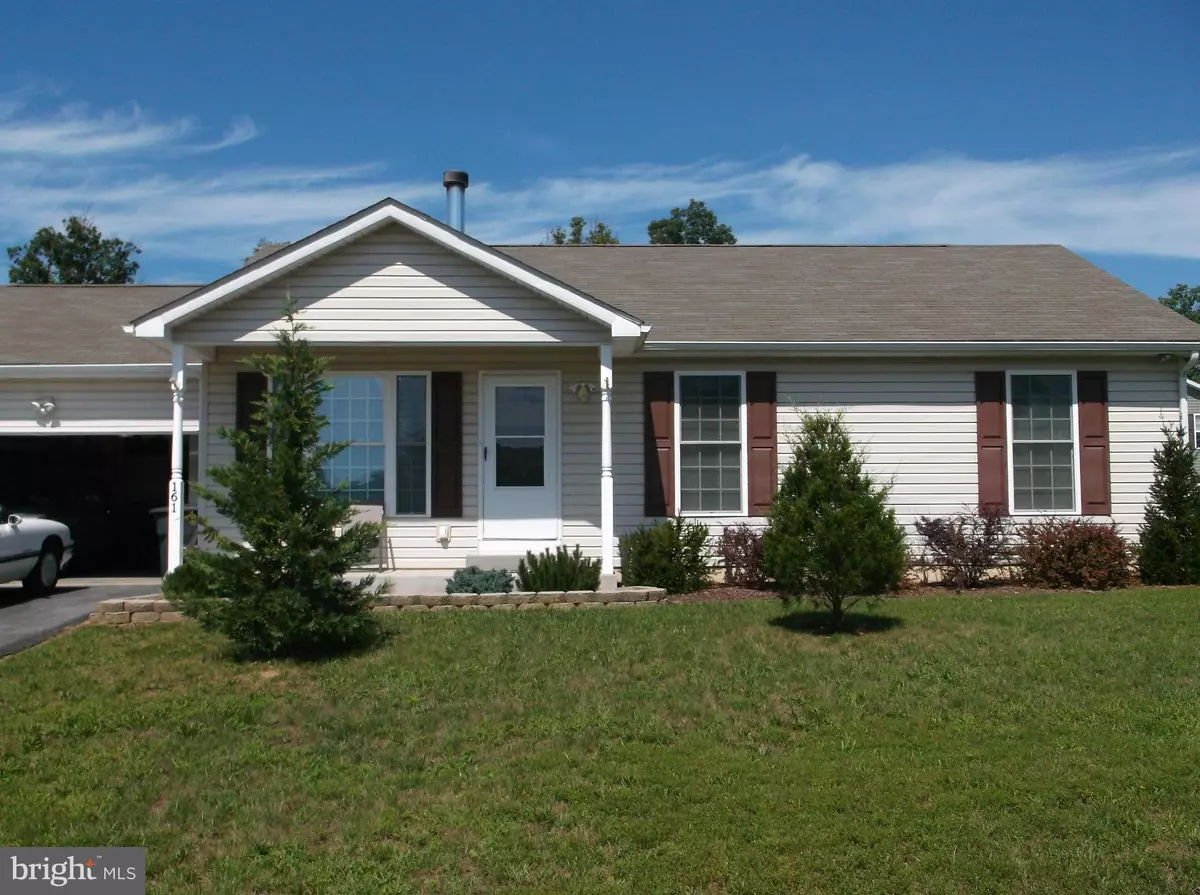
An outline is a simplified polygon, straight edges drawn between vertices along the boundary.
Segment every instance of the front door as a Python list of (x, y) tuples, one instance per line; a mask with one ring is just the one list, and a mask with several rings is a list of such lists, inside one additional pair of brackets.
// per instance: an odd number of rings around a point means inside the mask
[(551, 374), (487, 375), (483, 377), (481, 444), (482, 476), (481, 553), (516, 553), (541, 549), (559, 540), (559, 394), (557, 377)]

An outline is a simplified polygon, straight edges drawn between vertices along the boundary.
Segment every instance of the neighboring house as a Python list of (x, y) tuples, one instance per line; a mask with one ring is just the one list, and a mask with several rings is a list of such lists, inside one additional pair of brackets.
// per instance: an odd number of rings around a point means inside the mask
[[(240, 359), (270, 346), (288, 294), (298, 303), (307, 338), (331, 357), (330, 436), (353, 443), (333, 464), (332, 477), (350, 480), (353, 500), (384, 506), (391, 568), (426, 575), (558, 544), (579, 545), (613, 574), (620, 532), (677, 513), (718, 526), (744, 521), (762, 525), (801, 415), (810, 410), (842, 411), (873, 472), (892, 485), (891, 500), (903, 522), (992, 503), (1016, 515), (1085, 515), (1115, 520), (1130, 534), (1141, 521), (1162, 426), (1179, 422), (1186, 405), (1183, 372), (1200, 344), (1200, 328), (1059, 246), (490, 246), (394, 200), (386, 199), (295, 243), (260, 254), (246, 266), (204, 287), (180, 289), (128, 315), (140, 350), (170, 352), (177, 374), (188, 360), (201, 363), (198, 383), (188, 382), (176, 417), (186, 430), (187, 403), (199, 391), (199, 467), (229, 462), (233, 453), (214, 429), (242, 424), (265, 384)], [(461, 221), (461, 181), (451, 175), (451, 219)], [(171, 493), (183, 487), (183, 470), (175, 470)], [(158, 373), (159, 402), (171, 394)]]
[[(1187, 384), (1187, 425), (1190, 443), (1194, 449), (1200, 449), (1200, 441), (1197, 434), (1200, 430), (1200, 383), (1188, 379)], [(1200, 453), (1196, 459), (1196, 465), (1200, 469)]]

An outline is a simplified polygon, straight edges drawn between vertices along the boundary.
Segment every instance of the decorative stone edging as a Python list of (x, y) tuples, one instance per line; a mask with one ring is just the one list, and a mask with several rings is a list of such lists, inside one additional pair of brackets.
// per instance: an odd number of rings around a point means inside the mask
[[(664, 601), (666, 594), (663, 588), (629, 587), (598, 591), (574, 591), (494, 593), (484, 594), (466, 593), (423, 595), (383, 595), (371, 609), (378, 612), (447, 610), (452, 609), (484, 610), (553, 610), (617, 608), (655, 605)], [(89, 617), (88, 623), (119, 626), (181, 621), (187, 616), (176, 610), (170, 602), (160, 598), (105, 599)]]

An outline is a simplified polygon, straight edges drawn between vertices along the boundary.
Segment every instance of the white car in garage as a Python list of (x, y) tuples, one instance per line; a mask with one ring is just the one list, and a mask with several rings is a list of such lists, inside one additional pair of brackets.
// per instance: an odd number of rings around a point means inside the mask
[(73, 555), (74, 543), (67, 525), (38, 516), (12, 514), (0, 504), (0, 582), (21, 581), (25, 589), (34, 594), (46, 594), (54, 589), (62, 569), (67, 565)]

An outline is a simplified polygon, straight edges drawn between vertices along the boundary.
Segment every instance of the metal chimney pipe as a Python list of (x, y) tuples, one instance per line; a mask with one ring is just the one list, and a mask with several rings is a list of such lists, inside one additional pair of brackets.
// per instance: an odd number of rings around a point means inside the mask
[(468, 172), (453, 170), (444, 171), (443, 184), (447, 192), (447, 206), (446, 223), (451, 227), (460, 231), (465, 231), (465, 192), (469, 184)]

